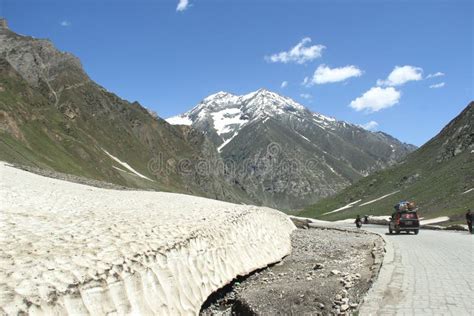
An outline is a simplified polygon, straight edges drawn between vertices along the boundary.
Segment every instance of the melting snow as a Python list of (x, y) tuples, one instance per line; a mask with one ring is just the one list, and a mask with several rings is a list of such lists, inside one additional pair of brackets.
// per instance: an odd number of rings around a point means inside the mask
[(396, 190), (398, 191), (395, 191), (391, 193), (385, 195), (375, 199), (364, 203), (358, 206), (363, 206), (368, 205), (385, 198), (394, 194), (400, 192), (400, 190)]
[(421, 225), (425, 225), (437, 223), (449, 221), (447, 220), (451, 219), (447, 216), (441, 216), (443, 217), (432, 218), (434, 219), (421, 220), (420, 223)]
[(193, 121), (186, 116), (182, 115), (178, 115), (178, 116), (171, 117), (165, 120), (170, 124), (173, 125), (192, 125)]
[(228, 143), (230, 143), (230, 141), (238, 135), (238, 132), (237, 132), (228, 139), (223, 142), (218, 148), (218, 152), (222, 152), (221, 151)]
[(332, 211), (328, 212), (327, 212), (321, 215), (325, 215), (333, 213), (338, 212), (345, 209), (350, 208), (361, 201), (361, 199), (358, 200), (353, 202), (352, 202), (342, 207)]
[(123, 162), (116, 157), (112, 155), (108, 152), (105, 149), (101, 148), (108, 156), (129, 170), (136, 175), (142, 178), (146, 179), (150, 181), (155, 181), (145, 176), (134, 169), (127, 163), (125, 162)]
[(309, 139), (295, 130), (294, 130), (297, 134), (307, 141), (310, 142), (311, 142)]
[(330, 165), (326, 163), (326, 165), (334, 174), (338, 175), (338, 174)]

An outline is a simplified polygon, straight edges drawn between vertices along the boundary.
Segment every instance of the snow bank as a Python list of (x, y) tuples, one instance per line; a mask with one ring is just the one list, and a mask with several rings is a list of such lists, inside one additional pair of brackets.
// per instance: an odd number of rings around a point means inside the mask
[(82, 315), (86, 314), (197, 315), (202, 304), (210, 294), (236, 277), (278, 261), (291, 251), (290, 234), (295, 227), (285, 214), (268, 208), (238, 205), (185, 195), (155, 192), (107, 190), (44, 177), (13, 168), (0, 162), (0, 314), (67, 314)]
[(443, 216), (439, 217), (430, 219), (426, 219), (420, 220), (420, 225), (426, 225), (438, 223), (449, 221), (451, 219), (447, 216)]

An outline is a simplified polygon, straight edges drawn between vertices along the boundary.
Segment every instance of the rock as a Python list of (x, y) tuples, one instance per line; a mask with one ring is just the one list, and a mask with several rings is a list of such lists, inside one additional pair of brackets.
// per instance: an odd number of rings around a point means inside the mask
[(331, 273), (333, 275), (339, 275), (341, 272), (337, 270), (332, 270)]
[(349, 304), (350, 307), (354, 309), (355, 308), (357, 308), (358, 304), (356, 303), (353, 303)]
[(338, 293), (335, 297), (335, 301), (341, 301), (342, 300), (342, 296), (339, 294)]
[(308, 277), (305, 279), (309, 281), (313, 280), (312, 277)]
[(326, 306), (322, 303), (317, 303), (317, 305), (320, 309), (324, 309), (325, 307)]
[(341, 304), (340, 310), (343, 312), (349, 309), (349, 305), (347, 304), (343, 304), (342, 306)]
[(316, 263), (313, 267), (313, 270), (319, 270), (324, 268), (324, 265), (320, 263)]
[(452, 230), (467, 231), (467, 229), (462, 225), (456, 224), (452, 224), (454, 225), (450, 225), (445, 228), (447, 230)]
[(306, 219), (296, 218), (294, 217), (290, 217), (291, 220), (296, 227), (302, 229), (307, 229), (309, 226), (310, 221)]
[(342, 297), (344, 297), (344, 298), (348, 296), (348, 291), (344, 289), (343, 291), (342, 289)]

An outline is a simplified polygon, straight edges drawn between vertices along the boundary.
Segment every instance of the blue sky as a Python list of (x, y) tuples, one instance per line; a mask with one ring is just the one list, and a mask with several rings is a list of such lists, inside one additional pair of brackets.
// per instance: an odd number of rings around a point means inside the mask
[[(136, 100), (165, 118), (188, 110), (208, 95), (221, 90), (243, 95), (263, 87), (293, 98), (314, 111), (356, 124), (369, 124), (406, 142), (421, 145), (432, 137), (474, 98), (473, 31), (474, 1), (392, 1), (376, 0), (372, 1), (228, 0), (190, 0), (177, 10), (178, 0), (156, 0), (52, 1), (0, 0), (0, 15), (7, 18), (11, 29), (19, 33), (52, 40), (59, 49), (70, 52), (79, 57), (91, 78), (109, 90), (130, 101)], [(289, 53), (299, 42), (301, 46), (293, 54)], [(396, 66), (410, 66), (397, 69), (393, 74)], [(280, 87), (285, 80), (288, 86)], [(436, 73), (444, 74), (427, 78)]]

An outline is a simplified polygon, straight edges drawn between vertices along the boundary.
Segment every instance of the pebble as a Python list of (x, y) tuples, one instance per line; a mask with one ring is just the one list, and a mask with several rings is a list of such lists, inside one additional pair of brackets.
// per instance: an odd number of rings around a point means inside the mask
[(341, 272), (337, 270), (332, 270), (331, 273), (333, 275), (339, 275)]
[(313, 267), (313, 270), (319, 270), (324, 268), (324, 265), (320, 263), (316, 263)]

